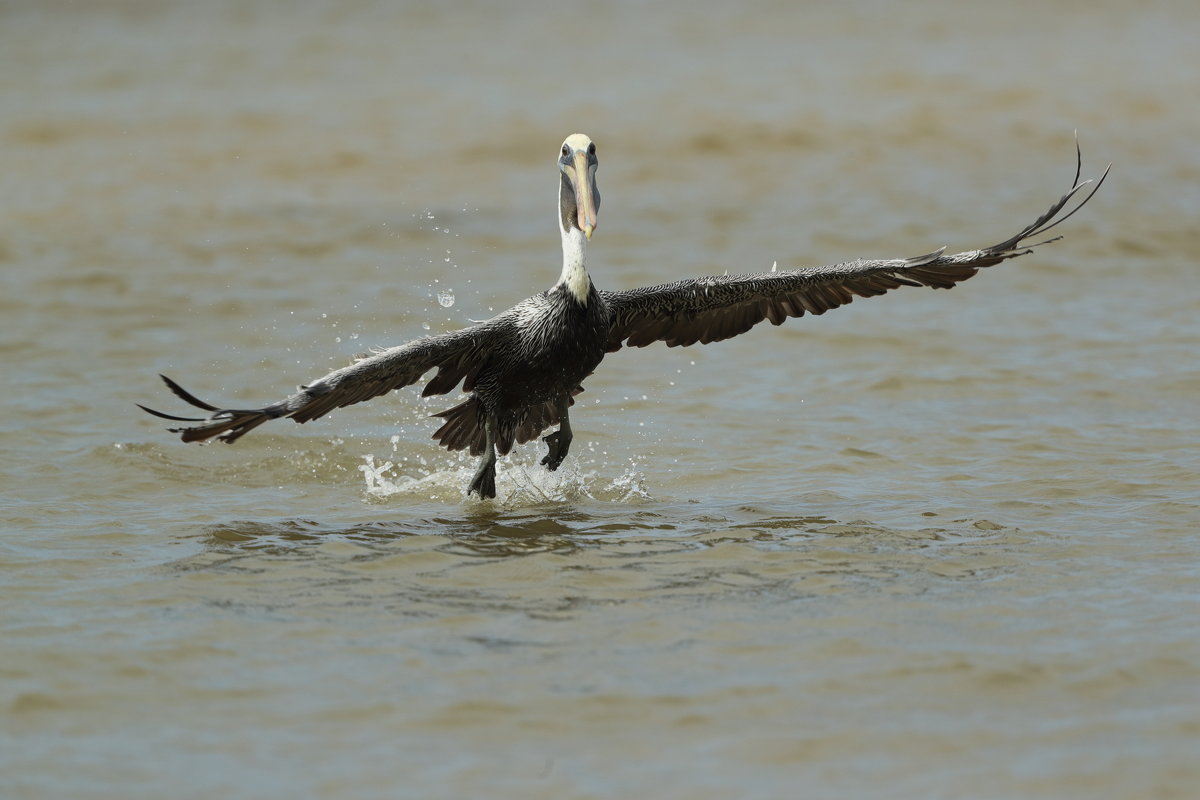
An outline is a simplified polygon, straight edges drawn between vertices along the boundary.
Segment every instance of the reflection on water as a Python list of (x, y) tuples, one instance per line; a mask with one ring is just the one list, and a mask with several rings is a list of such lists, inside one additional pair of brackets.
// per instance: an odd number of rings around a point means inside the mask
[[(713, 585), (723, 595), (731, 584), (746, 587), (801, 585), (812, 578), (875, 579), (884, 584), (930, 578), (963, 579), (987, 576), (1016, 563), (1002, 554), (1028, 541), (1026, 535), (988, 521), (957, 521), (952, 527), (899, 530), (862, 521), (840, 522), (821, 515), (779, 516), (746, 506), (699, 514), (676, 506), (592, 513), (567, 504), (530, 513), (481, 510), (459, 517), (406, 518), (402, 522), (370, 521), (347, 528), (306, 520), (225, 522), (208, 529), (206, 551), (177, 565), (187, 570), (194, 561), (204, 566), (263, 564), (263, 559), (308, 560), (318, 569), (328, 568), (327, 557), (337, 555), (344, 569), (348, 563), (363, 566), (376, 558), (388, 561), (387, 580), (426, 581), (436, 572), (438, 581), (452, 585), (454, 569), (475, 569), (471, 560), (552, 555), (570, 557), (560, 566), (569, 571), (637, 570), (653, 577), (670, 573), (672, 587)], [(722, 565), (706, 551), (736, 549), (739, 557)], [(431, 572), (428, 560), (416, 554), (453, 556)], [(779, 554), (786, 554), (787, 578), (777, 572)], [(593, 591), (588, 602), (611, 603), (619, 598), (599, 596)], [(622, 602), (640, 599), (622, 585)], [(377, 572), (363, 572), (363, 580), (378, 578)], [(539, 587), (529, 586), (529, 597), (540, 595)], [(481, 588), (471, 581), (465, 593)]]

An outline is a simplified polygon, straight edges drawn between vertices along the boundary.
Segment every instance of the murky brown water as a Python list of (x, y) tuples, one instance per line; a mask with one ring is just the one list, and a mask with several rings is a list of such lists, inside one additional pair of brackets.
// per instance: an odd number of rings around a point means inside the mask
[[(784, 3), (467, 5), (0, 3), (0, 338), (8, 390), (0, 396), (0, 676), (0, 779), (5, 797), (1191, 797), (1200, 783), (1200, 469), (1199, 13), (1192, 4), (848, 4), (817, 10)], [(503, 468), (498, 505), (463, 499), (471, 465), (432, 446), (432, 404), (408, 390), (303, 427), (279, 423), (231, 447), (184, 447), (132, 403), (174, 407), (154, 375), (165, 371), (208, 399), (262, 404), (366, 349), (487, 317), (557, 278), (554, 153), (564, 135), (582, 129), (599, 142), (604, 209), (589, 255), (597, 282), (614, 288), (696, 275), (984, 246), (1016, 232), (1069, 185), (1076, 127), (1089, 173), (1116, 162), (1110, 182), (1056, 243), (947, 292), (906, 291), (706, 348), (619, 352), (590, 380), (574, 415), (577, 449), (562, 473), (547, 477), (527, 447)]]

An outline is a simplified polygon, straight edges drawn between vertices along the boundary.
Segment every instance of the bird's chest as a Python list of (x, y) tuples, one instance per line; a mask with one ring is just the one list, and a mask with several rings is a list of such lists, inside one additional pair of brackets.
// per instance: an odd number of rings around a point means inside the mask
[(516, 361), (520, 364), (519, 375), (508, 375), (510, 384), (522, 384), (522, 389), (530, 396), (549, 397), (570, 391), (595, 369), (604, 356), (608, 330), (608, 314), (599, 296), (594, 292), (585, 305), (568, 298), (556, 297), (549, 292), (544, 302), (521, 321), (518, 328)]

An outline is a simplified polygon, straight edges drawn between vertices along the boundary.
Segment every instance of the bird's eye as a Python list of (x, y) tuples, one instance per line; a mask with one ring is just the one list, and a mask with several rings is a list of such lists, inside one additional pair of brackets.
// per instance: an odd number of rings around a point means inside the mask
[(594, 143), (590, 143), (589, 146), (588, 150), (589, 154), (594, 156), (596, 153), (596, 147)]
[(564, 143), (562, 150), (562, 156), (570, 156), (570, 149), (568, 145)]

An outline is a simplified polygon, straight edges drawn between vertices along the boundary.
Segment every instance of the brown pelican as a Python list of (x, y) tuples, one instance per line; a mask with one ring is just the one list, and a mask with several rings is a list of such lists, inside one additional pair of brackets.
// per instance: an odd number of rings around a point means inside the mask
[(467, 489), (483, 498), (495, 497), (495, 458), (557, 424), (559, 429), (544, 438), (549, 450), (540, 463), (555, 471), (564, 460), (573, 441), (568, 411), (583, 383), (605, 356), (625, 345), (643, 347), (660, 340), (670, 347), (716, 342), (744, 333), (765, 319), (775, 325), (807, 313), (818, 315), (851, 302), (855, 296), (872, 297), (906, 285), (947, 289), (975, 275), (978, 270), (1030, 252), (1030, 248), (1059, 238), (1024, 245), (1064, 221), (1090, 200), (1108, 174), (1108, 169), (1075, 207), (1059, 217), (1073, 197), (1092, 181), (1080, 181), (1081, 155), (1077, 144), (1077, 169), (1071, 189), (1044, 214), (1010, 238), (990, 247), (945, 256), (945, 248), (915, 258), (853, 261), (827, 266), (762, 274), (693, 278), (663, 285), (615, 291), (597, 290), (585, 266), (586, 246), (596, 228), (600, 197), (596, 184), (597, 157), (595, 144), (584, 134), (572, 134), (563, 142), (558, 160), (559, 196), (558, 218), (563, 250), (562, 272), (556, 284), (495, 317), (459, 331), (421, 338), (400, 346), (378, 350), (308, 384), (289, 397), (259, 409), (221, 409), (196, 398), (164, 375), (169, 390), (186, 402), (212, 414), (203, 418), (178, 417), (139, 406), (160, 418), (204, 424), (172, 429), (187, 443), (215, 437), (230, 444), (268, 420), (285, 417), (301, 423), (414, 383), (430, 370), (437, 369), (421, 395), (446, 394), (460, 385), (468, 399), (436, 415), (445, 421), (432, 436), (444, 447), (483, 456)]

